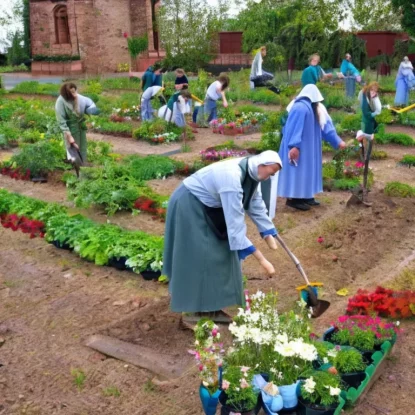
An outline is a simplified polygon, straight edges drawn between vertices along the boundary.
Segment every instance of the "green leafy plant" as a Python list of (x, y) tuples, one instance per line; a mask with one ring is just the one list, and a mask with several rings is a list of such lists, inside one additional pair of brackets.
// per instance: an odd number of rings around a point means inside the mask
[(62, 141), (50, 140), (42, 140), (34, 144), (23, 144), (18, 154), (12, 156), (9, 162), (12, 167), (18, 167), (25, 171), (29, 170), (32, 177), (47, 175), (48, 172), (58, 169), (69, 169), (70, 167), (62, 161), (65, 159), (65, 152)]
[(312, 371), (307, 374), (308, 378), (301, 382), (300, 390), (301, 392), (301, 397), (307, 402), (324, 407), (328, 407), (336, 404), (339, 400), (341, 380), (339, 376), (323, 371)]
[(341, 348), (340, 350), (335, 352), (335, 356), (329, 359), (335, 368), (342, 374), (352, 373), (362, 371), (367, 367), (363, 359), (363, 355), (357, 350), (353, 348)]
[(126, 165), (131, 175), (138, 180), (144, 180), (159, 179), (174, 174), (176, 166), (175, 161), (165, 156), (152, 155), (145, 157), (141, 157), (136, 155), (132, 155), (125, 158), (123, 161)]
[(33, 60), (35, 61), (56, 62), (67, 62), (81, 60), (80, 56), (78, 55), (42, 55), (38, 54), (33, 56)]
[(78, 389), (81, 390), (83, 389), (86, 378), (86, 376), (82, 369), (71, 369), (71, 374), (73, 378), (73, 382)]
[(148, 48), (148, 38), (147, 36), (144, 36), (140, 37), (130, 37), (127, 39), (128, 45), (128, 49), (131, 56), (134, 59), (143, 52), (147, 50)]
[(401, 160), (400, 160), (399, 164), (404, 165), (410, 167), (414, 167), (415, 165), (415, 157), (414, 155), (406, 154), (406, 156), (405, 154)]
[(36, 81), (23, 81), (15, 86), (12, 90), (12, 92), (24, 94), (32, 94), (47, 95), (51, 95), (57, 97), (59, 94), (59, 85), (46, 83), (42, 84)]
[(415, 187), (410, 185), (398, 182), (390, 182), (386, 184), (384, 191), (385, 194), (392, 197), (415, 197)]
[(121, 392), (120, 391), (117, 387), (113, 386), (105, 388), (104, 388), (102, 392), (105, 397), (111, 397), (111, 396), (115, 397), (119, 397), (121, 396)]
[(254, 390), (252, 384), (254, 372), (251, 368), (242, 366), (243, 367), (235, 366), (229, 366), (224, 369), (221, 388), (224, 390), (227, 397), (227, 405), (231, 405), (235, 410), (242, 412), (252, 410), (256, 404), (258, 395)]

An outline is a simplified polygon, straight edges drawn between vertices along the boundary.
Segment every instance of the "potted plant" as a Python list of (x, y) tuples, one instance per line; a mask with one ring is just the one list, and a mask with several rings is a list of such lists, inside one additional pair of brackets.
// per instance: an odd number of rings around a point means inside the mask
[(207, 319), (200, 319), (194, 329), (195, 333), (195, 349), (189, 351), (195, 358), (199, 371), (199, 375), (201, 382), (199, 389), (199, 395), (202, 403), (203, 409), (206, 415), (215, 415), (220, 393), (219, 384), (222, 362), (222, 356), (224, 352), (223, 345), (220, 341), (220, 334), (217, 326), (214, 322)]
[(253, 369), (245, 366), (229, 366), (224, 369), (221, 385), (222, 392), (219, 397), (219, 400), (222, 406), (221, 411), (221, 415), (229, 415), (232, 413), (239, 413), (242, 415), (253, 415), (255, 406), (257, 405), (258, 393), (253, 387)]
[(340, 375), (342, 380), (348, 385), (357, 389), (366, 376), (364, 371), (367, 365), (365, 364), (363, 356), (357, 349), (346, 346), (338, 346), (329, 352), (329, 359)]
[(339, 403), (339, 396), (341, 392), (340, 386), (341, 380), (339, 376), (334, 374), (322, 371), (313, 371), (306, 379), (301, 381), (300, 387), (299, 408), (298, 415), (333, 415)]
[(373, 317), (365, 315), (361, 315), (349, 316), (345, 315), (339, 317), (337, 322), (332, 325), (334, 326), (324, 334), (324, 339), (335, 344), (352, 346), (361, 351), (366, 359), (370, 360), (373, 353), (377, 350), (381, 350), (381, 345), (386, 341), (395, 342), (398, 331), (397, 325), (393, 323), (385, 323), (378, 317)]

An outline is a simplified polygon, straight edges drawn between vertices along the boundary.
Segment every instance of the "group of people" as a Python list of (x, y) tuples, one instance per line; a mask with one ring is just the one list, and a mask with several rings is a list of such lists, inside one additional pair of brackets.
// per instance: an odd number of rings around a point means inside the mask
[[(221, 310), (225, 307), (242, 304), (243, 292), (241, 262), (252, 254), (267, 273), (273, 274), (275, 269), (248, 237), (245, 214), (251, 218), (269, 248), (276, 249), (275, 238), (277, 231), (273, 223), (277, 196), (286, 198), (287, 206), (301, 210), (308, 210), (320, 204), (314, 196), (322, 191), (322, 140), (326, 141), (336, 149), (344, 149), (347, 145), (337, 134), (331, 118), (323, 104), (324, 98), (315, 84), (311, 82), (306, 84), (298, 95), (287, 107), (288, 116), (282, 131), (283, 135), (279, 152), (270, 150), (254, 156), (230, 159), (204, 167), (183, 181), (170, 197), (166, 221), (163, 266), (163, 274), (168, 276), (172, 311), (186, 313), (183, 320), (192, 323), (204, 315), (218, 322), (229, 322), (229, 316)], [(98, 110), (92, 100), (77, 93), (76, 85), (68, 83), (61, 86), (61, 93), (56, 103), (56, 115), (68, 149), (76, 147), (86, 161), (85, 114), (96, 114)], [(381, 103), (378, 95), (379, 85), (373, 82), (363, 88), (358, 97), (363, 116), (362, 131), (366, 134), (373, 134), (376, 129), (376, 115), (381, 112)], [(184, 73), (178, 69), (174, 94), (159, 115), (184, 124), (184, 108), (191, 96), (188, 89), (189, 82)], [(207, 88), (203, 109), (210, 120), (217, 118), (217, 102), (221, 99), (225, 108), (227, 104), (225, 92), (230, 82), (228, 76), (222, 75)], [(150, 89), (152, 97), (156, 88), (162, 88), (160, 82), (161, 68), (154, 67), (143, 78), (143, 96)], [(309, 71), (310, 78), (315, 79), (315, 74), (325, 74), (317, 68)], [(314, 54), (309, 66), (318, 66), (319, 57)]]

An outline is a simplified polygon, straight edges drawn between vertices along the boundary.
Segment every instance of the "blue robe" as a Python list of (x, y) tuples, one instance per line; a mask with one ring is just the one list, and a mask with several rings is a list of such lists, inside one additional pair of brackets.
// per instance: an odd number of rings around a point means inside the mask
[[(322, 138), (335, 148), (338, 148), (341, 141), (330, 118), (322, 129), (315, 117), (309, 98), (303, 97), (297, 99), (289, 113), (288, 118), (283, 130), (283, 137), (279, 152), (284, 168), (279, 172), (278, 196), (289, 198), (297, 198), (301, 199), (312, 198), (318, 193), (323, 192), (322, 169)], [(301, 153), (297, 161), (298, 167), (289, 162), (288, 153), (293, 147), (297, 147)]]
[(354, 65), (350, 62), (345, 59), (343, 59), (340, 69), (340, 70), (344, 76), (358, 76), (361, 74), (360, 73)]
[(321, 67), (318, 65), (314, 66), (310, 65), (303, 71), (301, 79), (302, 85), (303, 87), (307, 85), (308, 84), (313, 84), (315, 85), (320, 79), (322, 72)]
[(415, 77), (411, 68), (404, 68), (401, 63), (399, 69), (395, 83), (396, 88), (396, 92), (394, 104), (398, 106), (407, 106), (409, 102), (409, 92), (411, 88), (415, 86)]

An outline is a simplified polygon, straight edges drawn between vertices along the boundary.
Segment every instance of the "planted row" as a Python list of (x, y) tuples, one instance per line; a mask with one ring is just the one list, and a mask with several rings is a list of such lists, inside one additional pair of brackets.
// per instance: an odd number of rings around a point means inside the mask
[(16, 194), (0, 189), (0, 215), (17, 215), (16, 217), (24, 216), (31, 220), (42, 221), (45, 226), (45, 239), (59, 247), (70, 249), (77, 253), (80, 257), (93, 262), (98, 265), (110, 265), (115, 261), (123, 261), (127, 267), (137, 273), (148, 270), (155, 271), (160, 271), (162, 266), (163, 238), (138, 231), (127, 231), (117, 226), (108, 224), (100, 225), (81, 215), (70, 216), (66, 208), (62, 206), (45, 202)]

